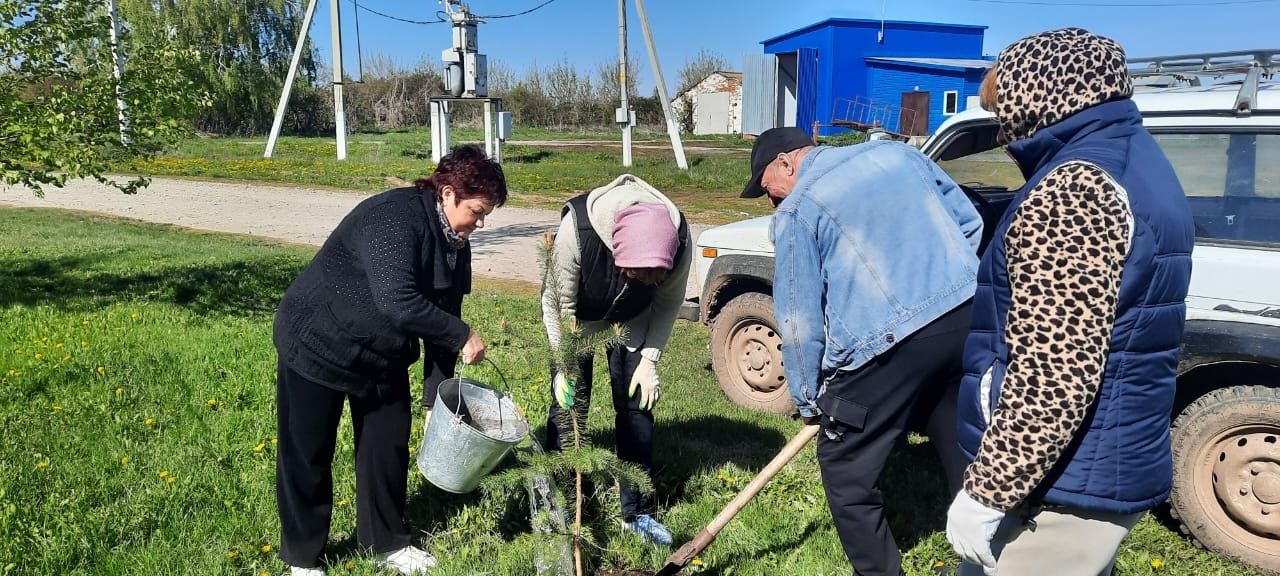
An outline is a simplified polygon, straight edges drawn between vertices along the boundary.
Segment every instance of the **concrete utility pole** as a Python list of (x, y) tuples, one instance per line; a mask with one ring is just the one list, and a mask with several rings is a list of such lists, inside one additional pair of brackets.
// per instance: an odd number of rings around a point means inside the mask
[(683, 170), (687, 170), (688, 166), (681, 143), (679, 129), (672, 110), (659, 64), (657, 52), (652, 36), (643, 0), (636, 0), (636, 4), (647, 46), (669, 134), (678, 167)]
[(632, 167), (632, 130), (631, 115), (628, 98), (628, 83), (627, 68), (628, 50), (626, 15), (626, 0), (618, 0), (619, 42), (619, 67), (620, 107), (615, 115), (615, 119), (621, 126), (622, 133), (623, 167)]
[(121, 144), (127, 147), (131, 145), (131, 128), (128, 113), (128, 106), (124, 98), (124, 89), (122, 82), (125, 64), (125, 56), (123, 51), (120, 47), (121, 26), (118, 11), (118, 0), (108, 0), (109, 17), (111, 22), (110, 37), (110, 44), (113, 60), (113, 74), (115, 82), (116, 101)]
[(331, 27), (332, 49), (333, 86), (335, 117), (335, 126), (337, 146), (337, 160), (345, 160), (347, 155), (343, 93), (342, 53), (340, 11), (339, 0), (331, 0)]
[(282, 126), (283, 118), (295, 79), (297, 70), (303, 50), (308, 37), (317, 0), (309, 0), (305, 13), (304, 19), (292, 57), (289, 69), (282, 89), (282, 93), (276, 109), (271, 130), (264, 154), (264, 158), (272, 158), (277, 139)]

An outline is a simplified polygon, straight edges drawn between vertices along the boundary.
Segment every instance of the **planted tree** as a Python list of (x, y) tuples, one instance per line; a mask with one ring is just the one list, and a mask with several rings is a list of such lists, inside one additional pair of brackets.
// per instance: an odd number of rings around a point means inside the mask
[[(647, 474), (636, 465), (620, 460), (612, 451), (591, 446), (586, 434), (589, 403), (580, 400), (576, 383), (581, 377), (578, 361), (601, 350), (626, 343), (627, 333), (622, 325), (614, 325), (611, 329), (587, 334), (571, 315), (560, 312), (557, 298), (550, 298), (555, 302), (561, 337), (557, 346), (548, 342), (551, 368), (555, 373), (563, 374), (573, 385), (567, 409), (559, 411), (562, 451), (546, 453), (537, 450), (516, 453), (521, 465), (486, 479), (484, 486), (487, 495), (500, 498), (527, 489), (536, 512), (531, 523), (535, 531), (552, 535), (568, 531), (572, 542), (575, 572), (580, 576), (584, 573), (582, 544), (591, 540), (584, 528), (583, 507), (585, 499), (584, 485), (608, 486), (620, 482), (636, 487), (643, 492), (652, 492), (652, 484)], [(553, 237), (548, 232), (541, 247), (541, 259), (545, 289), (557, 289), (559, 282), (553, 256)], [(547, 513), (567, 509), (572, 501), (572, 519), (557, 518)], [(554, 500), (541, 507), (535, 500), (542, 497)], [(568, 497), (557, 487), (562, 484), (568, 486)], [(539, 485), (548, 487), (545, 493)]]

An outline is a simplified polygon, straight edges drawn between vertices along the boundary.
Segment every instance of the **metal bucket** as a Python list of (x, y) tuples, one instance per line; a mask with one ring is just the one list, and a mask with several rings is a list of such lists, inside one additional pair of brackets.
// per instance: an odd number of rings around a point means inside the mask
[(417, 466), (427, 480), (442, 490), (454, 493), (472, 492), (484, 477), (502, 460), (513, 447), (529, 436), (529, 426), (508, 394), (489, 388), (476, 380), (460, 377), (443, 381), (437, 391), (437, 396), (417, 458)]

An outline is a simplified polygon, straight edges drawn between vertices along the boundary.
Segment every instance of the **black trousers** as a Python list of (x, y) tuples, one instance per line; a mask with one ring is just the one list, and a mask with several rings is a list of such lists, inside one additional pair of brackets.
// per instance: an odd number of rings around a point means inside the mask
[[(647, 473), (652, 474), (654, 418), (652, 412), (639, 408), (639, 394), (634, 398), (628, 397), (628, 386), (641, 358), (639, 350), (630, 353), (624, 345), (607, 350), (608, 363), (613, 405), (615, 412), (615, 439), (618, 458), (637, 465)], [(638, 514), (653, 514), (653, 505), (649, 498), (634, 488), (624, 484), (619, 487), (623, 518), (627, 522), (633, 521)], [(547, 434), (543, 445), (547, 451), (560, 450), (562, 434), (572, 435), (572, 430), (561, 430), (559, 419), (561, 411), (553, 396), (547, 426)], [(581, 376), (576, 389), (576, 402), (589, 407), (593, 369), (593, 357), (586, 357), (579, 362)]]
[(970, 304), (965, 304), (947, 313), (860, 368), (838, 373), (828, 381), (824, 393), (816, 400), (823, 413), (817, 454), (825, 491), (841, 543), (857, 576), (898, 576), (901, 571), (901, 556), (885, 517), (883, 497), (878, 482), (892, 448), (902, 436), (912, 418), (927, 419), (926, 431), (939, 453), (951, 493), (959, 489), (965, 463), (956, 440), (956, 393), (962, 373), (962, 350), (970, 325)]
[(421, 405), (429, 410), (433, 408), (439, 386), (443, 381), (454, 377), (460, 353), (442, 350), (432, 347), (426, 347), (424, 351), (424, 364), (423, 395), (421, 401)]
[(333, 496), (332, 464), (344, 401), (350, 404), (355, 441), (357, 533), (358, 544), (377, 553), (393, 551), (411, 544), (410, 534), (403, 520), (406, 503), (409, 439), (411, 423), (409, 382), (407, 371), (362, 399), (312, 382), (285, 366), (279, 365), (277, 384), (278, 422), (277, 467), (277, 503), (281, 526), (280, 558), (293, 567), (317, 567), (329, 533)]

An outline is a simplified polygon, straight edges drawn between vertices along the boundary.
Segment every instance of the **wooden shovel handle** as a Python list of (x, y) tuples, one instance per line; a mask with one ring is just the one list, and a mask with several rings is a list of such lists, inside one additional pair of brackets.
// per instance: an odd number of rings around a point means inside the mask
[(818, 432), (819, 424), (805, 425), (801, 431), (788, 442), (783, 448), (719, 514), (692, 540), (675, 552), (667, 561), (668, 565), (684, 566), (714, 541), (719, 532), (746, 506), (781, 469), (785, 467)]

